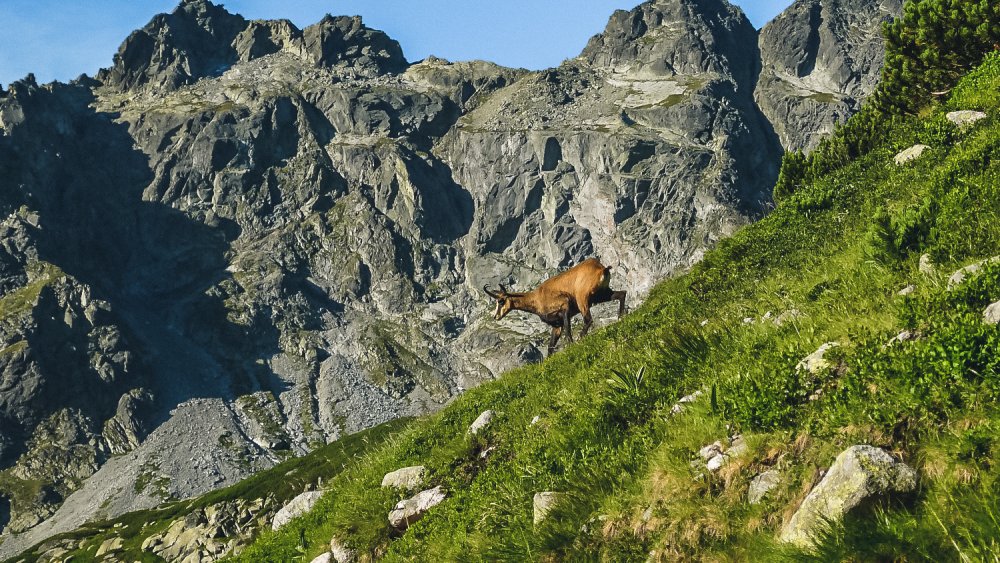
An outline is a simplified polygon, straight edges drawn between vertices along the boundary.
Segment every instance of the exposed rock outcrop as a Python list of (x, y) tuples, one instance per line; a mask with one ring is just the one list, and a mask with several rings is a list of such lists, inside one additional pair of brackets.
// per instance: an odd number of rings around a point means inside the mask
[(881, 32), (883, 23), (899, 16), (902, 11), (902, 0), (796, 0), (790, 7), (763, 28), (759, 37), (763, 66), (756, 96), (761, 108), (771, 121), (786, 150), (811, 150), (838, 125), (858, 111), (866, 98), (873, 93), (879, 79), (885, 50)]

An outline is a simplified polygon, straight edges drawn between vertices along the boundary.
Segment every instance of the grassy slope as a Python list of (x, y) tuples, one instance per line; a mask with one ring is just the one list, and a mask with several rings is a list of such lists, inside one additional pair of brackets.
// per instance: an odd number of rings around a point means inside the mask
[[(120, 555), (124, 560), (158, 562), (161, 558), (141, 551), (141, 544), (146, 538), (165, 530), (173, 520), (196, 510), (225, 501), (237, 499), (255, 500), (273, 495), (278, 502), (287, 501), (303, 491), (306, 485), (316, 483), (319, 478), (327, 480), (353, 464), (355, 460), (370, 448), (378, 447), (409, 424), (412, 419), (400, 419), (348, 437), (316, 450), (307, 456), (289, 460), (232, 486), (195, 498), (166, 504), (158, 508), (130, 513), (109, 521), (93, 523), (67, 534), (60, 535), (43, 543), (65, 538), (86, 539), (85, 548), (65, 556), (77, 561), (94, 561), (97, 549), (106, 538), (119, 537), (124, 538), (124, 550)], [(37, 557), (34, 549), (10, 561), (34, 562)]]
[[(330, 492), (314, 511), (277, 533), (266, 533), (240, 558), (246, 562), (307, 560), (325, 550), (332, 535), (363, 552), (397, 560), (645, 559), (652, 550), (661, 559), (773, 559), (806, 557), (776, 543), (776, 532), (838, 453), (851, 444), (868, 443), (887, 448), (920, 470), (921, 488), (913, 498), (884, 500), (829, 532), (819, 558), (898, 556), (908, 560), (1000, 557), (998, 457), (999, 331), (982, 323), (984, 306), (1000, 298), (1000, 267), (993, 267), (953, 292), (945, 290), (944, 275), (1000, 249), (1000, 59), (994, 57), (956, 89), (949, 102), (894, 130), (889, 143), (793, 195), (770, 216), (724, 242), (689, 274), (662, 283), (636, 313), (541, 364), (519, 369), (462, 396), (440, 414), (420, 420), (329, 482)], [(391, 537), (385, 516), (402, 495), (378, 488), (383, 473), (416, 463), (429, 467), (432, 485), (444, 485), (450, 497), (400, 537)], [(699, 447), (739, 431), (751, 449), (713, 476), (700, 478), (690, 463)], [(796, 362), (826, 341), (838, 341), (836, 368), (814, 378), (795, 371)], [(783, 482), (764, 503), (751, 507), (744, 501), (749, 480), (769, 466), (782, 470)], [(532, 495), (549, 489), (570, 495), (542, 525), (532, 526)], [(967, 132), (954, 131), (942, 118), (949, 109), (984, 109), (992, 117)], [(910, 167), (894, 167), (892, 156), (920, 140), (934, 148)], [(674, 417), (668, 411), (678, 398), (702, 387), (715, 396)], [(484, 437), (468, 438), (467, 426), (486, 408), (500, 413)], [(940, 277), (918, 274), (918, 255), (927, 252), (940, 264)], [(884, 343), (904, 328), (919, 332), (920, 339), (883, 349)], [(793, 310), (803, 315), (779, 327), (760, 318)], [(909, 283), (918, 286), (912, 297), (895, 296)], [(483, 462), (479, 454), (488, 446), (494, 448)]]

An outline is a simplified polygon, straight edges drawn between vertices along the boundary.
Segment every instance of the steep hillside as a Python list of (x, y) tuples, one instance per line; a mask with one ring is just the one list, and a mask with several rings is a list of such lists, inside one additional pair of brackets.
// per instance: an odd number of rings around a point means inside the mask
[[(5, 216), (0, 270), (0, 556), (12, 555), (46, 538), (90, 522), (216, 490), (347, 435), (404, 416), (432, 413), (462, 393), (513, 368), (541, 360), (542, 327), (527, 317), (510, 317), (500, 325), (487, 317), (483, 284), (532, 285), (562, 268), (595, 254), (615, 269), (615, 281), (637, 305), (657, 281), (697, 263), (716, 243), (767, 212), (782, 150), (773, 124), (762, 111), (760, 38), (741, 11), (722, 0), (655, 0), (616, 14), (579, 56), (542, 73), (503, 68), (487, 62), (407, 61), (398, 42), (354, 17), (329, 17), (303, 30), (286, 21), (250, 21), (206, 0), (186, 0), (125, 39), (110, 68), (67, 84), (37, 85), (31, 76), (0, 91), (0, 215)], [(843, 59), (868, 57), (877, 37), (856, 40), (840, 25), (821, 34)], [(821, 113), (794, 127), (819, 130), (828, 126)], [(786, 27), (809, 34), (812, 23), (789, 17)], [(850, 81), (872, 82), (864, 67), (852, 67)]]
[[(540, 365), (519, 369), (463, 395), (439, 414), (420, 421), (325, 486), (327, 493), (310, 513), (276, 533), (266, 533), (240, 557), (246, 561), (308, 560), (336, 545), (388, 560), (540, 560), (590, 558), (613, 560), (764, 560), (809, 558), (798, 512), (824, 477), (836, 457), (855, 445), (874, 445), (900, 465), (876, 476), (869, 492), (899, 487), (905, 494), (877, 494), (825, 532), (811, 527), (819, 559), (991, 560), (997, 556), (997, 411), (1000, 347), (1000, 263), (991, 260), (1000, 242), (996, 155), (1000, 149), (1000, 57), (993, 56), (957, 88), (946, 103), (901, 121), (878, 148), (797, 192), (768, 217), (719, 245), (692, 272), (660, 285), (636, 313)], [(389, 525), (394, 504), (414, 493), (379, 486), (385, 473), (416, 464), (427, 468), (421, 488), (440, 487), (446, 498), (403, 532)], [(971, 125), (953, 126), (946, 112), (984, 109), (986, 118)], [(919, 158), (897, 165), (896, 155), (920, 141), (931, 147)], [(468, 426), (487, 409), (495, 411), (492, 422), (473, 436)], [(540, 509), (547, 499), (556, 499), (551, 510)]]
[[(994, 560), (999, 556), (1000, 452), (996, 436), (1000, 388), (1000, 182), (1000, 55), (993, 53), (941, 102), (925, 99), (919, 116), (897, 114), (874, 148), (802, 186), (766, 218), (718, 245), (690, 272), (660, 284), (639, 310), (539, 365), (517, 369), (462, 395), (439, 413), (413, 422), (386, 442), (372, 444), (342, 470), (331, 471), (311, 512), (263, 534), (236, 559), (250, 562), (312, 560), (530, 560)], [(143, 557), (134, 544), (115, 546), (115, 524), (109, 523), (81, 535), (57, 540), (33, 550), (37, 555), (58, 544), (89, 561), (103, 544), (109, 557)], [(389, 473), (415, 465), (423, 467), (404, 476)], [(170, 524), (168, 518), (145, 521), (151, 528)]]
[(7, 217), (0, 296), (3, 300), (0, 495), (11, 514), (1, 522), (1, 555), (87, 521), (209, 491), (350, 433), (402, 416), (435, 411), (455, 395), (516, 366), (540, 359), (541, 328), (526, 320), (498, 325), (479, 314), (488, 306), (479, 288), (488, 282), (525, 287), (586, 256), (601, 255), (636, 301), (662, 276), (692, 264), (717, 241), (765, 212), (781, 149), (752, 98), (758, 62), (757, 34), (741, 12), (721, 0), (648, 2), (630, 13), (619, 12), (580, 57), (550, 71), (530, 73), (481, 62), (407, 61), (398, 43), (354, 17), (328, 17), (302, 31), (287, 21), (249, 21), (205, 0), (185, 0), (174, 12), (158, 16), (123, 42), (112, 67), (69, 84), (37, 85), (31, 76), (0, 92), (0, 206)]

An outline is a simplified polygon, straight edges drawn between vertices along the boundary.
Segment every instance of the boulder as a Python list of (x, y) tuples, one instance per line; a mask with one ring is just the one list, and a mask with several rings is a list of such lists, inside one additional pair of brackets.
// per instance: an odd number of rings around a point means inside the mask
[(894, 161), (897, 166), (902, 166), (920, 157), (924, 152), (930, 148), (928, 145), (918, 144), (900, 152), (894, 157)]
[(898, 461), (881, 449), (867, 445), (856, 445), (841, 453), (823, 479), (809, 494), (796, 512), (782, 530), (780, 536), (781, 541), (807, 549), (813, 547), (816, 534), (829, 522), (838, 522), (852, 509), (868, 498), (894, 492), (903, 493), (913, 491), (916, 486), (916, 472), (908, 466)]
[(969, 278), (974, 276), (980, 273), (984, 266), (994, 263), (1000, 262), (1000, 256), (997, 256), (979, 261), (959, 269), (952, 273), (948, 280), (948, 289), (951, 290), (965, 282)]
[(337, 538), (335, 537), (330, 540), (330, 552), (334, 560), (338, 563), (354, 563), (357, 559), (357, 552), (344, 544)]
[(565, 498), (565, 493), (553, 492), (539, 492), (534, 495), (533, 500), (533, 522), (536, 526), (543, 521), (551, 511), (561, 500)]
[(831, 366), (829, 360), (825, 359), (825, 354), (830, 350), (840, 345), (836, 342), (828, 342), (819, 347), (815, 352), (806, 357), (796, 365), (796, 369), (800, 371), (807, 371), (808, 373), (815, 374), (819, 373)]
[(474, 436), (489, 426), (492, 422), (495, 416), (495, 412), (492, 410), (488, 410), (479, 415), (469, 428), (468, 433)]
[(295, 518), (304, 514), (311, 510), (318, 500), (323, 496), (323, 492), (319, 491), (310, 491), (299, 495), (279, 510), (272, 520), (272, 530), (278, 530)]
[(388, 516), (389, 523), (396, 530), (403, 531), (423, 517), (430, 509), (444, 501), (447, 496), (442, 487), (437, 487), (423, 491), (413, 497), (398, 502)]
[(423, 466), (413, 466), (399, 469), (385, 475), (381, 483), (381, 487), (386, 488), (396, 488), (408, 491), (413, 491), (418, 489), (423, 485), (426, 474), (426, 468)]
[(115, 537), (115, 538), (107, 539), (101, 544), (96, 553), (97, 557), (121, 551), (123, 544), (123, 539)]
[(988, 117), (986, 113), (979, 111), (964, 110), (951, 112), (946, 115), (946, 118), (960, 128), (967, 128)]
[(329, 551), (318, 556), (311, 561), (311, 563), (331, 563), (332, 555)]
[(767, 495), (772, 490), (781, 482), (781, 475), (777, 470), (771, 469), (764, 472), (758, 475), (751, 481), (748, 492), (748, 502), (751, 504), (756, 504), (762, 501)]
[(984, 312), (984, 323), (991, 325), (995, 325), (1000, 324), (1000, 301), (997, 301), (988, 306)]

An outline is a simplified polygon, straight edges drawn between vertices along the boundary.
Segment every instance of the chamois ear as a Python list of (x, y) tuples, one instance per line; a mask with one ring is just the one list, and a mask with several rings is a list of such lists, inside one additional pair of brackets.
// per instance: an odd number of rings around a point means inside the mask
[(509, 292), (503, 285), (499, 285), (501, 292), (504, 295), (508, 294)]

